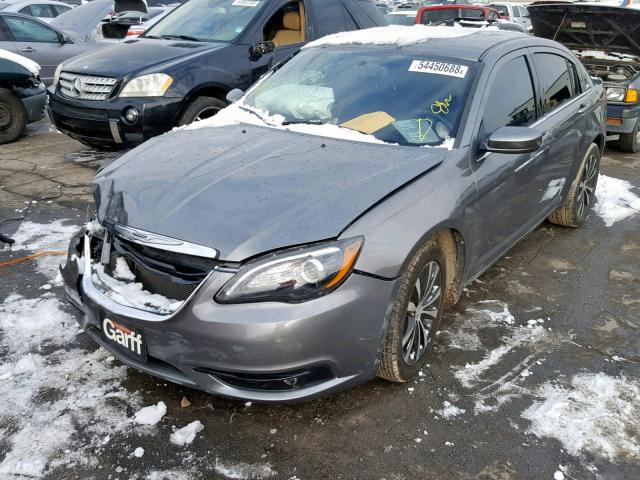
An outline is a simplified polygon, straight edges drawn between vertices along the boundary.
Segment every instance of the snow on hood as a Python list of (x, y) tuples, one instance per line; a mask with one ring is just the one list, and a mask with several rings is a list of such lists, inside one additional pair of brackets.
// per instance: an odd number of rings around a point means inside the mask
[(406, 26), (398, 26), (378, 27), (368, 29), (337, 33), (323, 37), (304, 46), (303, 49), (329, 45), (344, 45), (357, 44), (410, 46), (436, 38), (440, 39), (464, 37), (476, 33), (480, 33), (478, 29), (474, 28), (439, 26), (426, 26), (422, 25)]
[(40, 65), (33, 61), (23, 56), (10, 52), (6, 50), (0, 49), (0, 59), (5, 59), (11, 61), (20, 65), (29, 71), (35, 76), (38, 76), (40, 71)]

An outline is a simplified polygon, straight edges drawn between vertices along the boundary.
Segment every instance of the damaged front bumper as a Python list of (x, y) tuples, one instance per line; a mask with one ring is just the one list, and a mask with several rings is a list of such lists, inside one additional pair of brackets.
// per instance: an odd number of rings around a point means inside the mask
[[(116, 302), (100, 282), (95, 282), (96, 254), (91, 235), (84, 230), (72, 242), (67, 263), (62, 270), (67, 298), (84, 313), (81, 321), (83, 329), (95, 341), (129, 366), (174, 383), (229, 397), (264, 402), (284, 402), (301, 400), (364, 382), (374, 377), (381, 340), (396, 283), (354, 274), (339, 288), (329, 295), (303, 303), (295, 304), (272, 302), (222, 305), (214, 301), (215, 294), (235, 273), (228, 268), (215, 267), (180, 306), (172, 313), (161, 313), (133, 307)], [(128, 355), (106, 338), (100, 326), (106, 317), (143, 333), (146, 355), (144, 360)]]

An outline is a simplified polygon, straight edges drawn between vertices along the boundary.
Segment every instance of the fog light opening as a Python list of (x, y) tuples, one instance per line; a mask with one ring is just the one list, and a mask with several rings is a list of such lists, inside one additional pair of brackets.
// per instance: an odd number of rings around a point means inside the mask
[(132, 124), (136, 122), (137, 121), (139, 117), (139, 113), (137, 109), (133, 107), (129, 107), (125, 112), (124, 116), (127, 122)]

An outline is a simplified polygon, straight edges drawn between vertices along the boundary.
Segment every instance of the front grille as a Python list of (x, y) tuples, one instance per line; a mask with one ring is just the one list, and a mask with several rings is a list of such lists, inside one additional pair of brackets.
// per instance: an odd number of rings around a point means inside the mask
[(86, 100), (103, 100), (108, 99), (117, 81), (115, 78), (84, 75), (67, 72), (61, 72), (59, 83), (61, 93), (68, 97)]
[(139, 264), (134, 264), (134, 273), (136, 277), (136, 281), (141, 283), (146, 290), (152, 293), (156, 293), (168, 298), (176, 300), (186, 300), (198, 286), (200, 282), (183, 283), (179, 283), (173, 280), (169, 277), (153, 271)]

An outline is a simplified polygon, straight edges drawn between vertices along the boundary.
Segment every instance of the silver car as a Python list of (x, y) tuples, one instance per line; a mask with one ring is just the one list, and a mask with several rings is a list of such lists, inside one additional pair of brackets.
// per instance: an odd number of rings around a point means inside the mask
[(573, 53), (555, 42), (513, 32), (441, 27), (397, 26), (337, 34), (318, 40), (267, 75), (244, 96), (212, 118), (148, 141), (101, 171), (93, 182), (97, 211), (95, 220), (72, 239), (63, 273), (67, 298), (83, 312), (79, 319), (85, 333), (128, 365), (176, 383), (226, 396), (269, 402), (294, 401), (351, 386), (379, 376), (394, 382), (407, 382), (428, 362), (443, 309), (456, 303), (463, 289), (545, 219), (573, 228), (583, 224), (593, 203), (604, 136), (604, 87), (591, 79)]
[(0, 0), (0, 11), (19, 13), (31, 16), (47, 23), (62, 14), (72, 9), (73, 7), (63, 2), (48, 0)]
[(100, 47), (101, 45), (80, 40), (41, 21), (32, 17), (16, 13), (7, 13), (0, 10), (0, 48), (26, 57), (40, 65), (40, 76), (45, 85), (51, 85), (55, 71), (58, 65), (67, 59)]

